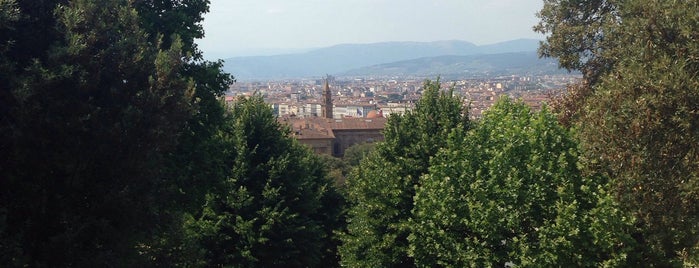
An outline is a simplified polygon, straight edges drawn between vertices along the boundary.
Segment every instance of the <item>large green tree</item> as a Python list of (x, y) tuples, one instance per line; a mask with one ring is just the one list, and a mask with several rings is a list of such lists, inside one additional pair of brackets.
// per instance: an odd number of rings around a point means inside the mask
[(180, 72), (191, 80), (195, 89), (192, 104), (194, 112), (184, 124), (178, 142), (177, 152), (171, 153), (169, 159), (168, 176), (175, 180), (179, 185), (180, 196), (173, 196), (173, 200), (178, 201), (173, 205), (178, 206), (186, 205), (197, 207), (201, 205), (201, 198), (211, 184), (223, 176), (221, 157), (220, 140), (214, 135), (224, 124), (224, 107), (219, 100), (234, 80), (231, 76), (221, 71), (222, 61), (211, 62), (203, 60), (202, 53), (194, 43), (195, 39), (204, 37), (202, 23), (204, 14), (209, 11), (209, 0), (136, 0), (131, 3), (139, 14), (140, 25), (148, 34), (148, 40), (162, 48), (170, 47), (173, 41), (180, 40), (182, 45), (182, 54), (188, 60), (183, 63)]
[(343, 244), (340, 250), (343, 265), (354, 267), (407, 267), (414, 266), (414, 261), (408, 254), (408, 236), (410, 232), (410, 220), (416, 186), (421, 184), (421, 176), (427, 172), (430, 160), (446, 142), (449, 133), (454, 129), (467, 129), (469, 124), (467, 111), (461, 98), (454, 96), (452, 90), (442, 91), (439, 80), (434, 82), (426, 81), (422, 91), (422, 97), (416, 105), (416, 109), (401, 116), (391, 116), (384, 129), (385, 141), (378, 144), (375, 150), (370, 153), (350, 175), (347, 180), (350, 208), (348, 214), (348, 229), (343, 238)]
[(537, 15), (541, 20), (533, 29), (537, 32), (547, 35), (545, 41), (541, 42), (539, 49), (540, 56), (558, 58), (559, 66), (570, 71), (581, 71), (584, 79), (578, 83), (568, 86), (568, 94), (558, 98), (552, 103), (562, 123), (568, 126), (577, 120), (584, 107), (584, 102), (592, 92), (593, 85), (599, 82), (600, 77), (609, 71), (619, 58), (612, 49), (624, 43), (617, 33), (621, 19), (618, 15), (619, 6), (622, 1), (611, 0), (576, 1), (566, 0), (544, 0), (544, 5)]
[(452, 133), (448, 144), (432, 161), (429, 174), (424, 176), (415, 196), (414, 216), (411, 221), (410, 252), (420, 267), (557, 266), (573, 267), (614, 266), (628, 266), (634, 264), (632, 240), (627, 233), (631, 226), (606, 191), (603, 177), (584, 177), (578, 166), (577, 145), (568, 131), (559, 125), (555, 117), (545, 109), (534, 114), (523, 102), (513, 102), (505, 97), (488, 110), (469, 132), (457, 130)]
[[(148, 16), (157, 9), (147, 9), (147, 2), (119, 0), (100, 1), (86, 0), (64, 1), (24, 0), (2, 0), (0, 4), (0, 132), (3, 138), (0, 142), (0, 239), (1, 261), (10, 266), (113, 266), (138, 265), (152, 261), (141, 254), (148, 249), (153, 235), (169, 225), (178, 206), (176, 197), (186, 188), (185, 179), (173, 181), (174, 167), (192, 167), (182, 140), (195, 129), (222, 112), (216, 98), (231, 79), (219, 71), (220, 63), (202, 62), (192, 39), (201, 36), (201, 14), (207, 10), (205, 1), (171, 1), (173, 8), (161, 6), (156, 10), (163, 16)], [(165, 21), (160, 19), (173, 12), (175, 6), (189, 14)], [(162, 29), (148, 25), (169, 26), (175, 24), (179, 26)], [(182, 159), (181, 166), (172, 163)]]
[(248, 98), (239, 98), (232, 107), (225, 126), (219, 134), (226, 143), (223, 148), (226, 152), (225, 163), (230, 171), (224, 181), (208, 194), (203, 211), (187, 223), (187, 230), (196, 242), (194, 251), (200, 250), (201, 254), (190, 265), (215, 265), (245, 267), (297, 267), (336, 266), (338, 262), (336, 250), (338, 242), (332, 233), (341, 226), (342, 200), (319, 157), (290, 137), (288, 128), (280, 124), (259, 94)]
[[(696, 246), (699, 241), (699, 197), (698, 193), (699, 161), (697, 134), (699, 91), (699, 35), (696, 30), (699, 26), (699, 1), (641, 1), (637, 0), (580, 2), (563, 0), (559, 1), (546, 1), (541, 13), (542, 22), (536, 29), (549, 35), (542, 48), (544, 55), (558, 57), (564, 67), (570, 59), (583, 59), (587, 62), (602, 62), (606, 64), (588, 64), (570, 65), (571, 69), (591, 70), (584, 73), (586, 82), (564, 102), (562, 113), (572, 114), (573, 124), (580, 128), (580, 139), (589, 166), (608, 174), (613, 181), (613, 190), (617, 198), (627, 211), (633, 212), (638, 230), (633, 234), (637, 241), (646, 247), (643, 253), (648, 265), (666, 266), (697, 262)], [(591, 28), (586, 28), (580, 18), (589, 18)], [(582, 50), (596, 53), (581, 54)]]
[(616, 57), (610, 49), (621, 44), (615, 36), (618, 30), (617, 26), (621, 23), (622, 18), (618, 16), (619, 3), (624, 1), (614, 0), (596, 0), (586, 1), (564, 0), (544, 0), (543, 8), (537, 15), (541, 20), (533, 29), (538, 32), (547, 34), (546, 40), (542, 42), (539, 51), (540, 55), (559, 58), (560, 66), (569, 70), (579, 70), (585, 75), (586, 79), (595, 80), (610, 69), (616, 61)]

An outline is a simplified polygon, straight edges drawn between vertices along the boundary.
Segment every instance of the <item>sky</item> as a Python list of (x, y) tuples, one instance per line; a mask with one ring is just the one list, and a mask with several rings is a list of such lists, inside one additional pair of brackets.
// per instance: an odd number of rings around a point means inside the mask
[(462, 40), (482, 45), (523, 38), (543, 39), (541, 35), (531, 30), (538, 21), (535, 14), (543, 5), (543, 0), (211, 0), (210, 11), (204, 18), (205, 38), (196, 41), (207, 60), (240, 56), (267, 55), (293, 52), (348, 43), (372, 43), (394, 41), (414, 41), (423, 42), (447, 40)]

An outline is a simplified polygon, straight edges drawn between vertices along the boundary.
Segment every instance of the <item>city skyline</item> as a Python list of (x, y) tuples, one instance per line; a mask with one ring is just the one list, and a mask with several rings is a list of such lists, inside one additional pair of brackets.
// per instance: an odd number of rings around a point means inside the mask
[(540, 0), (499, 0), (489, 1), (461, 0), (415, 1), (407, 5), (403, 1), (389, 0), (320, 1), (316, 0), (291, 1), (275, 0), (245, 0), (237, 1), (211, 0), (210, 12), (205, 15), (203, 25), (206, 37), (196, 42), (209, 60), (239, 56), (266, 55), (287, 53), (348, 43), (371, 43), (401, 41), (425, 42), (447, 40), (464, 40), (480, 45), (489, 44), (521, 38), (544, 38), (540, 34), (533, 32), (532, 28), (538, 21), (535, 14), (544, 3)]

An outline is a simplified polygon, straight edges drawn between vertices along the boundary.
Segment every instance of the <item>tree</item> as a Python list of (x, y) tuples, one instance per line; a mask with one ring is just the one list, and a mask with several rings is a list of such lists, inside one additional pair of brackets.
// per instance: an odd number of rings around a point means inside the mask
[(583, 110), (585, 100), (592, 94), (594, 86), (604, 74), (611, 70), (618, 59), (614, 51), (614, 47), (625, 44), (617, 35), (621, 19), (617, 14), (622, 1), (611, 0), (576, 1), (564, 0), (544, 0), (544, 5), (537, 15), (541, 20), (533, 29), (537, 32), (547, 35), (546, 40), (540, 43), (539, 55), (543, 57), (553, 57), (558, 59), (559, 66), (570, 71), (577, 70), (583, 73), (583, 80), (576, 84), (568, 86), (568, 94), (553, 100), (552, 107), (557, 112), (560, 122), (569, 126), (573, 121), (578, 119)]
[[(3, 178), (0, 182), (0, 245), (3, 263), (13, 266), (141, 266), (150, 261), (141, 253), (153, 235), (170, 224), (172, 206), (171, 199), (180, 185), (167, 177), (171, 154), (180, 146), (183, 127), (189, 123), (201, 103), (199, 89), (218, 86), (226, 79), (212, 81), (188, 63), (194, 53), (187, 47), (192, 41), (173, 31), (168, 33), (166, 42), (162, 35), (142, 27), (144, 21), (130, 1), (122, 0), (99, 1), (83, 0), (69, 1), (0, 1), (3, 23), (0, 29), (0, 45), (2, 76), (0, 84), (0, 132), (3, 136), (0, 146), (0, 170)], [(209, 65), (212, 74), (217, 65)]]
[(206, 194), (221, 181), (225, 179), (228, 173), (224, 160), (226, 143), (218, 134), (226, 122), (224, 115), (224, 105), (220, 100), (223, 94), (234, 81), (233, 77), (221, 70), (223, 61), (210, 62), (203, 60), (202, 53), (194, 42), (194, 38), (204, 38), (204, 32), (201, 25), (203, 14), (209, 11), (209, 0), (137, 0), (132, 2), (132, 6), (138, 11), (140, 25), (147, 34), (147, 39), (161, 48), (168, 48), (176, 38), (182, 41), (182, 53), (187, 59), (179, 71), (193, 83), (194, 91), (191, 104), (193, 112), (182, 126), (176, 147), (168, 154), (164, 164), (162, 177), (166, 178), (170, 184), (160, 199), (164, 208), (160, 214), (167, 218), (150, 239), (138, 250), (158, 265), (167, 267), (180, 265), (193, 253), (183, 251), (191, 244), (184, 229), (184, 223), (190, 214), (196, 214), (204, 204)]
[[(613, 20), (599, 20), (603, 29), (612, 29), (598, 32), (597, 39), (586, 36), (581, 40), (573, 39), (582, 28), (569, 27), (569, 16), (555, 16), (545, 9), (565, 11), (575, 1), (547, 1), (542, 14), (543, 31), (563, 40), (568, 38), (579, 43), (593, 44), (606, 63), (604, 69), (592, 65), (588, 66), (597, 76), (586, 76), (588, 91), (585, 98), (570, 100), (578, 102), (577, 120), (573, 124), (580, 129), (580, 137), (585, 159), (590, 167), (600, 172), (605, 172), (612, 180), (613, 191), (620, 204), (635, 216), (637, 229), (633, 234), (637, 242), (644, 246), (643, 255), (647, 264), (661, 266), (696, 265), (699, 255), (696, 251), (699, 240), (698, 209), (698, 197), (699, 155), (697, 151), (697, 103), (699, 95), (697, 74), (699, 49), (696, 44), (699, 37), (695, 30), (699, 24), (698, 1), (629, 1), (605, 1), (582, 8), (580, 13), (593, 14), (603, 6), (611, 6)], [(572, 57), (576, 49), (576, 43), (564, 43), (547, 40), (546, 46), (561, 53), (548, 55), (561, 58)]]
[(199, 264), (247, 267), (303, 267), (325, 265), (337, 265), (336, 250), (337, 243), (332, 233), (341, 226), (342, 198), (336, 191), (319, 158), (289, 136), (289, 130), (278, 123), (272, 111), (263, 101), (259, 94), (249, 98), (239, 98), (232, 107), (224, 129), (219, 133), (225, 141), (226, 163), (230, 172), (226, 180), (207, 195), (206, 203), (200, 215), (190, 220), (187, 229), (198, 243), (195, 247), (201, 247), (202, 257)]
[(224, 107), (220, 101), (223, 94), (234, 81), (233, 77), (221, 70), (223, 61), (210, 62), (202, 59), (202, 53), (194, 43), (194, 39), (203, 38), (204, 34), (202, 25), (203, 15), (209, 11), (209, 0), (135, 0), (132, 4), (139, 14), (140, 25), (148, 35), (148, 40), (162, 48), (168, 48), (176, 38), (182, 41), (182, 53), (188, 60), (184, 62), (181, 71), (182, 75), (191, 79), (195, 89), (192, 102), (194, 112), (184, 125), (178, 141), (177, 151), (170, 156), (167, 176), (178, 182), (180, 196), (173, 196), (172, 200), (179, 200), (173, 205), (178, 207), (185, 206), (200, 207), (203, 203), (203, 196), (214, 181), (224, 177), (222, 171), (220, 143), (215, 134), (224, 124)]
[(410, 237), (410, 252), (420, 267), (558, 266), (587, 267), (605, 265), (631, 265), (633, 260), (627, 255), (633, 252), (632, 239), (625, 233), (631, 226), (603, 189), (605, 182), (602, 177), (584, 177), (578, 168), (577, 146), (569, 132), (559, 126), (554, 116), (545, 109), (534, 115), (523, 102), (512, 102), (506, 97), (497, 102), (469, 132), (454, 130), (447, 147), (433, 159), (429, 173), (424, 176), (416, 192), (412, 223), (413, 231)]
[(327, 170), (328, 170), (328, 174), (332, 177), (335, 184), (339, 189), (344, 189), (345, 179), (348, 173), (351, 168), (344, 160), (330, 155), (323, 154), (319, 156)]
[[(663, 265), (679, 258), (685, 261), (693, 254), (695, 264), (699, 255), (691, 251), (699, 242), (699, 238), (695, 235), (699, 230), (699, 159), (697, 134), (699, 90), (699, 57), (699, 49), (696, 45), (699, 36), (694, 30), (699, 24), (697, 2), (667, 3), (660, 0), (641, 3), (628, 3), (621, 14), (625, 17), (624, 29), (635, 32), (632, 41), (617, 50), (624, 56), (609, 76), (605, 77), (590, 100), (585, 118), (598, 132), (584, 139), (587, 150), (594, 156), (598, 156), (610, 168), (609, 173), (617, 179), (616, 189), (622, 203), (627, 205), (629, 210), (635, 211), (640, 229), (638, 239), (650, 247), (647, 258)], [(581, 137), (591, 132), (581, 131)], [(626, 137), (623, 139), (615, 139), (610, 137)]]
[(439, 80), (432, 82), (428, 80), (424, 85), (423, 96), (417, 104), (415, 112), (409, 112), (402, 116), (391, 116), (384, 129), (385, 141), (378, 144), (375, 150), (362, 160), (361, 164), (351, 173), (347, 181), (349, 197), (351, 206), (348, 212), (348, 231), (342, 236), (343, 244), (340, 249), (343, 265), (355, 267), (407, 267), (414, 266), (413, 260), (408, 254), (408, 242), (407, 238), (410, 233), (410, 220), (415, 188), (422, 183), (419, 178), (428, 171), (429, 161), (445, 143), (448, 135), (454, 128), (465, 129), (469, 126), (468, 116), (461, 99), (452, 95), (452, 91), (441, 91)]
[(558, 58), (560, 66), (569, 70), (578, 70), (583, 72), (585, 78), (593, 82), (611, 68), (616, 61), (612, 48), (621, 44), (619, 39), (614, 38), (618, 30), (617, 26), (621, 23), (621, 19), (618, 15), (619, 4), (624, 1), (611, 0), (573, 1), (569, 0), (544, 0), (544, 5), (542, 9), (537, 15), (541, 20), (534, 28), (535, 31), (548, 35), (539, 48), (539, 55)]
[(362, 159), (366, 157), (369, 153), (375, 149), (377, 144), (378, 143), (362, 143), (351, 146), (345, 150), (344, 154), (343, 159), (350, 167), (354, 167), (359, 165)]
[[(5, 59), (6, 53), (11, 47), (14, 40), (10, 39), (6, 34), (13, 29), (14, 25), (19, 19), (19, 15), (20, 13), (16, 3), (14, 0), (2, 0), (0, 3), (0, 31), (3, 35), (0, 36), (1, 43), (0, 44), (0, 55), (3, 55), (3, 59)], [(10, 63), (4, 60), (0, 63), (3, 69), (0, 69), (4, 71), (5, 65)]]
[(162, 38), (161, 47), (169, 47), (174, 40), (172, 36), (177, 35), (179, 39), (183, 40), (183, 51), (192, 54), (190, 56), (196, 59), (201, 59), (201, 53), (196, 47), (194, 40), (204, 38), (203, 26), (201, 24), (204, 14), (209, 12), (209, 0), (133, 0), (133, 7), (138, 11), (141, 18), (141, 27), (147, 32), (151, 34), (150, 38), (155, 41), (160, 35)]

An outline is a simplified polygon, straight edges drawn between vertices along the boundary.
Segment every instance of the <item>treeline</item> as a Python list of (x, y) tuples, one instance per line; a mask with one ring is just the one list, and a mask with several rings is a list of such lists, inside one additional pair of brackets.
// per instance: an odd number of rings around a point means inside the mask
[(699, 7), (698, 1), (545, 1), (536, 30), (547, 35), (539, 53), (558, 58), (563, 68), (582, 71), (584, 79), (543, 111), (532, 111), (519, 101), (502, 98), (478, 120), (470, 120), (463, 99), (427, 80), (415, 111), (390, 118), (384, 130), (386, 141), (348, 150), (347, 163), (317, 156), (290, 137), (288, 127), (280, 125), (260, 95), (239, 99), (228, 108), (219, 99), (234, 78), (220, 70), (222, 63), (204, 61), (193, 40), (204, 36), (200, 23), (209, 0), (52, 0), (0, 0), (0, 264), (12, 267), (180, 267), (337, 267), (622, 266), (695, 266), (699, 264), (699, 124)]
[(0, 263), (5, 267), (103, 267), (194, 266), (331, 266), (338, 263), (336, 251), (338, 241), (333, 233), (342, 223), (343, 199), (318, 158), (289, 137), (286, 128), (280, 125), (260, 96), (240, 100), (226, 109), (219, 99), (234, 79), (221, 71), (222, 62), (205, 62), (193, 39), (203, 37), (202, 16), (208, 9), (209, 0), (101, 0), (1, 0), (0, 5)]
[(583, 72), (583, 81), (569, 87), (568, 93), (539, 112), (533, 112), (520, 102), (502, 99), (486, 112), (481, 120), (468, 122), (459, 100), (447, 92), (438, 93), (438, 85), (428, 82), (415, 112), (390, 119), (385, 129), (386, 141), (355, 170), (348, 180), (349, 203), (348, 224), (340, 249), (342, 265), (353, 267), (429, 267), (550, 266), (693, 267), (699, 265), (699, 48), (699, 1), (579, 1), (546, 1), (538, 15), (542, 21), (533, 29), (547, 36), (540, 49), (540, 55), (558, 58), (561, 67)]
[(415, 112), (390, 119), (385, 129), (386, 139), (348, 178), (349, 207), (347, 232), (343, 233), (340, 251), (342, 265), (352, 267), (429, 267), (550, 266), (693, 267), (699, 265), (699, 48), (699, 1), (627, 0), (581, 1), (555, 0), (544, 2), (535, 30), (547, 36), (540, 49), (541, 56), (556, 57), (563, 68), (581, 71), (584, 77), (580, 83), (571, 86), (566, 94), (539, 112), (533, 112), (520, 102), (502, 99), (486, 112), (481, 120), (469, 122), (459, 100), (429, 81)]

